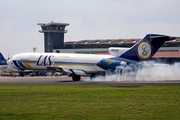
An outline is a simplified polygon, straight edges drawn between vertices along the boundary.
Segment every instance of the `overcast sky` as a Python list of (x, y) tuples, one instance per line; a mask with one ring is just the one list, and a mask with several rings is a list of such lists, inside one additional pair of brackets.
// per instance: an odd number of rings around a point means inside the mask
[(130, 38), (143, 38), (146, 34), (150, 33), (154, 33), (177, 36), (180, 36), (180, 0), (0, 0), (0, 51), (6, 58), (10, 57), (15, 54), (23, 52), (33, 52), (33, 47), (37, 47), (39, 53), (44, 51), (44, 34), (37, 31), (41, 29), (36, 23), (46, 23), (51, 21), (69, 23), (70, 25), (66, 28), (68, 31), (65, 35), (65, 41), (73, 41), (89, 39), (91, 40), (96, 39), (107, 39)]

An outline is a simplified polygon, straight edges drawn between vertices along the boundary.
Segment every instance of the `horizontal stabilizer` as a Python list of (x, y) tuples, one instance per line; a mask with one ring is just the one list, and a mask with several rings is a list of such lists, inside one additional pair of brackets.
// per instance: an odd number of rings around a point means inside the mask
[(7, 65), (7, 62), (1, 52), (0, 54), (0, 65)]
[[(180, 39), (180, 37), (174, 37), (174, 36), (162, 36), (160, 35), (160, 36), (150, 36), (149, 38), (152, 39), (152, 40), (156, 38), (169, 38), (168, 40)], [(158, 40), (158, 39), (157, 40)], [(160, 39), (159, 39), (160, 40)]]

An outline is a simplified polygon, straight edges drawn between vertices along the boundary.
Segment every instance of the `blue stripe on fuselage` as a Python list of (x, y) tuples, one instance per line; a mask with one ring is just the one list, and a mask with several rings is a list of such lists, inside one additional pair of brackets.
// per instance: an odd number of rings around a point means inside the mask
[(63, 64), (76, 65), (95, 65), (95, 63), (80, 63), (68, 62), (55, 62), (55, 64)]
[(25, 69), (29, 69), (28, 68), (24, 66), (23, 62), (18, 62), (18, 64), (19, 64), (21, 68)]
[[(68, 62), (58, 62), (54, 61), (54, 65), (71, 65), (69, 66), (73, 65), (71, 66), (75, 65), (79, 66), (77, 65), (82, 66), (84, 65), (85, 67), (86, 65), (89, 66), (94, 66), (97, 64), (95, 63), (82, 63)], [(35, 64), (38, 62), (36, 61), (14, 61), (16, 60), (13, 61), (16, 66), (17, 67), (21, 69), (28, 69), (26, 66), (25, 67), (23, 63)]]
[(17, 61), (13, 60), (14, 65), (19, 68), (22, 69), (17, 63)]
[(19, 68), (22, 69), (29, 69), (23, 65), (23, 62), (13, 60), (14, 65)]

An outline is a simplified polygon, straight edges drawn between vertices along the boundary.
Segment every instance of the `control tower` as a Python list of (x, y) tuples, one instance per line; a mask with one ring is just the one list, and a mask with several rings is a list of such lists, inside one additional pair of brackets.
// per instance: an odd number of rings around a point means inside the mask
[(64, 44), (64, 33), (67, 33), (67, 30), (65, 30), (65, 27), (69, 25), (68, 23), (59, 23), (52, 22), (48, 23), (39, 23), (36, 25), (40, 25), (42, 29), (43, 30), (39, 30), (40, 33), (44, 33), (44, 51), (47, 52), (53, 52), (53, 49), (59, 49), (63, 48)]

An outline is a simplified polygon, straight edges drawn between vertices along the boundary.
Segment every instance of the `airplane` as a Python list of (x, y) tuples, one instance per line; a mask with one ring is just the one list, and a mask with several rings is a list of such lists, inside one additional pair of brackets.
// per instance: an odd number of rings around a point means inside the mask
[(12, 67), (24, 70), (34, 70), (59, 71), (71, 74), (72, 76), (72, 80), (75, 81), (79, 81), (83, 75), (90, 75), (91, 79), (100, 74), (103, 74), (110, 69), (111, 70), (115, 70), (117, 66), (126, 66), (133, 63), (134, 64), (138, 63), (140, 61), (146, 61), (152, 58), (152, 57), (158, 50), (163, 44), (165, 41), (177, 39), (177, 37), (173, 37), (165, 35), (153, 34), (147, 34), (145, 37), (130, 48), (109, 48), (109, 53), (110, 51), (111, 55), (107, 55), (87, 54), (63, 53), (20, 53), (15, 55), (10, 59), (9, 59), (7, 63)]
[(12, 72), (18, 70), (8, 65), (6, 60), (2, 54), (1, 52), (0, 55), (0, 68), (2, 72)]
[(19, 73), (19, 76), (32, 74), (32, 76), (35, 74), (39, 75), (43, 75), (44, 76), (45, 75), (45, 71), (34, 72), (31, 70), (27, 70), (23, 71), (23, 70), (18, 68), (14, 68), (9, 65), (8, 65), (6, 60), (2, 54), (1, 52), (0, 55), (0, 69), (2, 73)]

